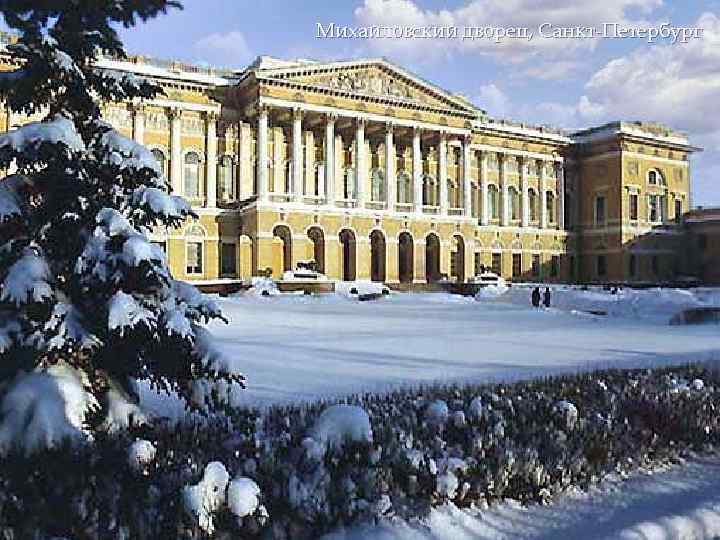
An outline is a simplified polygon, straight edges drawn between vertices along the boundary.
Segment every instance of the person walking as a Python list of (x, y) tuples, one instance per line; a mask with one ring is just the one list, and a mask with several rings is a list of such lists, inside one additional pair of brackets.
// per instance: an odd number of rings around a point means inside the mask
[(532, 305), (536, 308), (540, 306), (541, 295), (540, 292), (539, 287), (535, 287), (533, 291), (532, 290), (531, 301)]
[(551, 304), (551, 292), (548, 286), (546, 289), (543, 296), (543, 304), (545, 308), (549, 308)]

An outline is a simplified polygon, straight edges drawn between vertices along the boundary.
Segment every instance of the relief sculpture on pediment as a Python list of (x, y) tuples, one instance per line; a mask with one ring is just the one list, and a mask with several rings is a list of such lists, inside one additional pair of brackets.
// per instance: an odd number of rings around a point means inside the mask
[(390, 77), (379, 75), (375, 75), (360, 73), (340, 73), (322, 81), (317, 81), (321, 84), (337, 89), (383, 96), (412, 100), (416, 98), (412, 90), (405, 85)]

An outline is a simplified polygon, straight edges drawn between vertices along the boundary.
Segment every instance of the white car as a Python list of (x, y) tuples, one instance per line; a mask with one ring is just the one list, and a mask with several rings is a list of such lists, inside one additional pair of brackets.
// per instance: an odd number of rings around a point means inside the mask
[(492, 285), (500, 287), (506, 287), (506, 281), (500, 276), (493, 272), (487, 271), (468, 278), (468, 283), (478, 284), (482, 286), (488, 286)]

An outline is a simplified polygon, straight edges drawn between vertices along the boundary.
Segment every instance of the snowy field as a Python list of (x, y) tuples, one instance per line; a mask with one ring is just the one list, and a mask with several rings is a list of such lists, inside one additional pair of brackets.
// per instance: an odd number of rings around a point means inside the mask
[[(337, 396), (364, 390), (383, 390), (401, 385), (442, 381), (508, 381), (548, 374), (608, 367), (635, 367), (720, 359), (720, 342), (717, 325), (671, 326), (668, 320), (682, 308), (720, 304), (720, 292), (709, 289), (690, 291), (672, 290), (624, 291), (616, 296), (600, 290), (586, 292), (554, 287), (553, 301), (561, 307), (537, 310), (529, 306), (530, 289), (514, 287), (501, 297), (480, 300), (441, 293), (394, 293), (377, 301), (359, 302), (346, 293), (347, 285), (337, 294), (310, 297), (284, 294), (265, 297), (251, 291), (229, 298), (217, 298), (230, 324), (215, 323), (210, 327), (219, 344), (248, 379), (249, 389), (240, 393), (240, 402), (260, 405)], [(608, 316), (596, 316), (577, 309), (607, 311)]]

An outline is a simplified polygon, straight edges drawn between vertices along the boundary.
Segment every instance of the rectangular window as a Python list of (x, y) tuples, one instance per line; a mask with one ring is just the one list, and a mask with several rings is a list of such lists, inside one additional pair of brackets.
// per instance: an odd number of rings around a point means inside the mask
[(162, 241), (153, 241), (150, 243), (154, 245), (155, 246), (156, 246), (165, 253), (167, 254), (166, 242)]
[(521, 261), (522, 263), (521, 254), (519, 253), (512, 253), (512, 274), (513, 278), (517, 278), (521, 276), (522, 270)]
[(630, 220), (634, 221), (638, 221), (638, 194), (630, 194), (630, 198), (629, 201), (630, 205), (629, 210), (630, 216)]
[(601, 278), (605, 277), (607, 274), (607, 263), (605, 255), (598, 255), (597, 258), (597, 276)]
[(533, 254), (532, 257), (532, 273), (533, 277), (539, 277), (540, 275), (540, 255), (538, 254)]
[(664, 201), (664, 197), (660, 195), (649, 195), (649, 216), (648, 218), (650, 222), (657, 223), (663, 221), (665, 218)]
[(551, 258), (551, 264), (550, 273), (552, 278), (556, 278), (559, 277), (560, 271), (560, 257), (554, 254)]
[(500, 276), (502, 273), (502, 253), (492, 253), (492, 272)]
[(606, 220), (605, 211), (605, 196), (597, 196), (595, 202), (595, 221), (596, 225), (604, 225)]
[(699, 250), (703, 252), (706, 251), (707, 247), (707, 237), (705, 234), (701, 234), (697, 236), (698, 240), (698, 246)]
[(678, 199), (675, 200), (674, 217), (676, 222), (679, 223), (681, 222), (683, 212), (682, 211), (682, 200)]
[(481, 269), (482, 264), (481, 253), (479, 252), (475, 252), (474, 255), (474, 267), (475, 275), (478, 275), (482, 273), (482, 267)]
[(224, 276), (230, 276), (234, 277), (236, 274), (236, 245), (233, 243), (221, 243), (221, 274)]
[(186, 242), (186, 274), (202, 274), (203, 270), (203, 246), (202, 242)]

